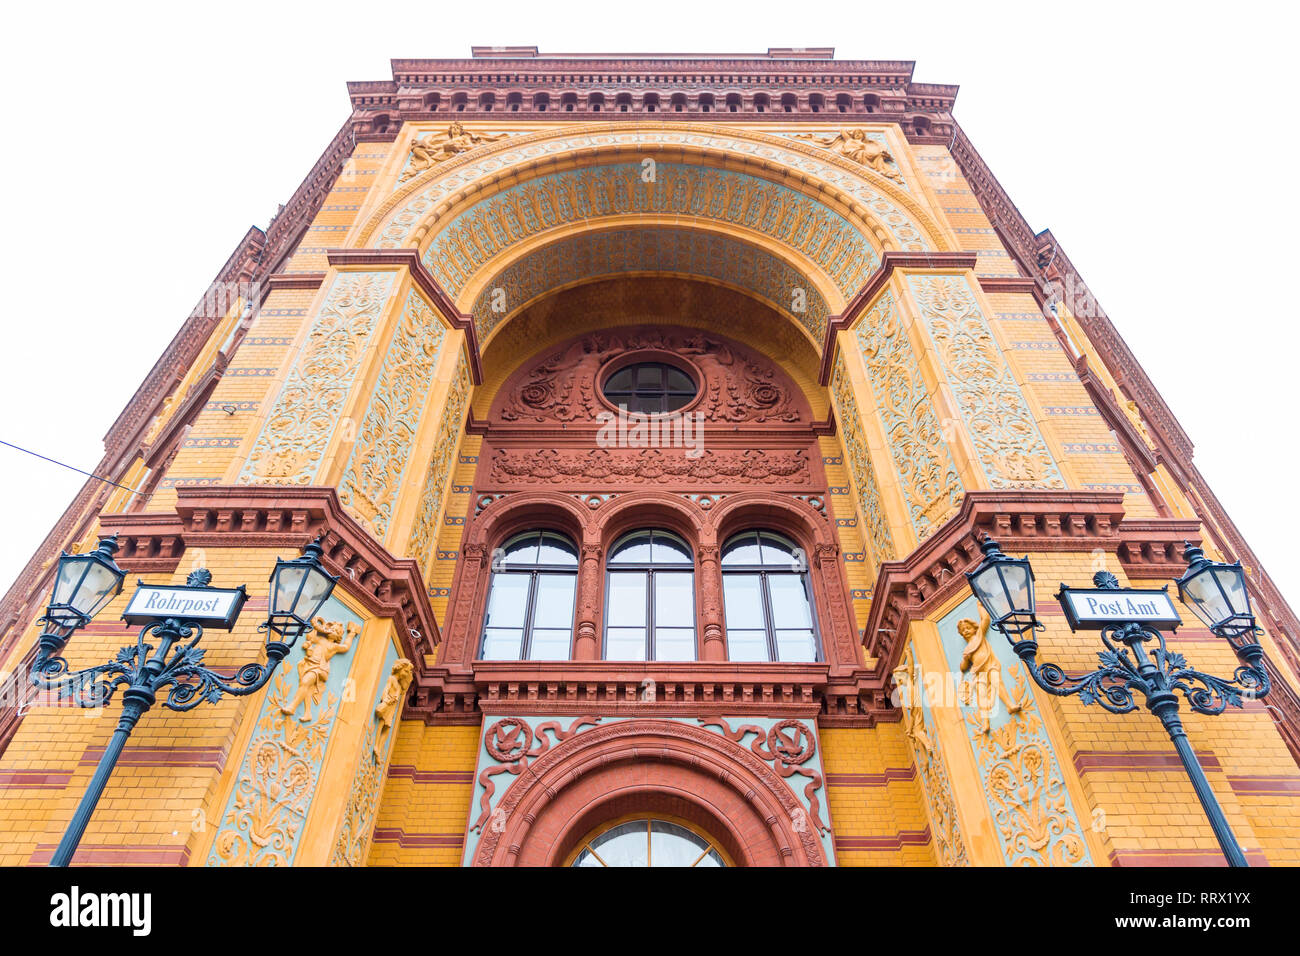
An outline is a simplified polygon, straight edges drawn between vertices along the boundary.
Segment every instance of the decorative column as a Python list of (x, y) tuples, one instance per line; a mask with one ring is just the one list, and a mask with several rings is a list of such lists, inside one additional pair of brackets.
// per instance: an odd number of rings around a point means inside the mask
[(597, 625), (597, 618), (601, 596), (600, 563), (602, 548), (598, 541), (584, 540), (581, 549), (581, 562), (575, 606), (575, 627), (576, 633), (575, 660), (597, 660), (600, 655), (600, 644)]
[[(457, 581), (461, 598), (449, 607), (449, 616), (445, 630), (447, 645), (439, 659), (442, 663), (460, 664), (472, 660), (476, 653), (479, 634), (471, 634), (471, 610), (478, 606), (480, 598), (486, 594), (487, 584), (486, 576), (482, 572), (487, 550), (483, 544), (467, 543), (461, 547), (461, 561), (457, 571)], [(472, 644), (473, 648), (467, 652), (467, 646)]]
[(839, 665), (846, 667), (860, 667), (863, 663), (856, 632), (847, 615), (848, 603), (841, 580), (842, 569), (839, 545), (831, 542), (817, 544), (814, 554), (815, 567), (820, 578), (829, 614), (829, 621), (823, 623), (824, 632), (828, 630)]
[(719, 552), (716, 542), (698, 545), (699, 567), (699, 592), (701, 596), (701, 615), (703, 628), (702, 661), (721, 661), (726, 659), (722, 611), (722, 583)]

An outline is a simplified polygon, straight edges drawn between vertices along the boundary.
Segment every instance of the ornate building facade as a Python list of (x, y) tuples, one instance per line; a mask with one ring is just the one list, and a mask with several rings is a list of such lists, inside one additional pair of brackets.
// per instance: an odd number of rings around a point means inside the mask
[[(1223, 858), (1164, 732), (1149, 714), (1119, 718), (1037, 690), (1006, 642), (986, 635), (965, 582), (984, 532), (1033, 559), (1040, 581), (1084, 583), (1098, 569), (1157, 588), (1182, 574), (1184, 541), (1247, 565), (1275, 691), (1217, 719), (1188, 716), (1189, 736), (1252, 863), (1300, 864), (1300, 624), (1195, 468), (1192, 444), (1050, 232), (1033, 232), (952, 117), (956, 87), (913, 83), (911, 62), (834, 60), (829, 50), (773, 50), (758, 56), (546, 57), (529, 48), (488, 48), (465, 60), (394, 60), (392, 79), (349, 85), (353, 112), (268, 230), (251, 229), (107, 435), (100, 481), (88, 482), (0, 604), (0, 864), (47, 862), (114, 726), (113, 712), (80, 712), (24, 690), (57, 557), (115, 533), (131, 580), (180, 582), (199, 565), (264, 610), (269, 566), (319, 534), (338, 586), (312, 639), (300, 643), (263, 693), (187, 714), (149, 713), (132, 739), (82, 842), (78, 862), (210, 865), (1216, 865)], [(1093, 666), (1095, 636), (1070, 632), (1060, 607), (1040, 594), (1043, 648), (1075, 670)], [(96, 663), (135, 638), (119, 620), (125, 593), (71, 645), (72, 665)], [(1231, 674), (1236, 662), (1226, 643), (1188, 623), (1169, 642), (1208, 670)], [(262, 644), (250, 613), (230, 634), (209, 638), (207, 663), (238, 665)], [(990, 707), (973, 690), (994, 676), (1000, 692)]]

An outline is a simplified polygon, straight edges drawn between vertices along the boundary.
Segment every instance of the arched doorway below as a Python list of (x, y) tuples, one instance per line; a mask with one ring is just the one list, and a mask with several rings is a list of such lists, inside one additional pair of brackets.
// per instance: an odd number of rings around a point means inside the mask
[[(727, 866), (825, 865), (826, 859), (819, 837), (789, 785), (754, 752), (709, 729), (683, 722), (636, 718), (580, 731), (546, 750), (519, 770), (496, 804), (471, 855), (473, 865), (562, 866), (573, 864), (582, 852), (604, 834), (625, 823), (667, 822), (703, 840)], [(653, 866), (653, 849), (647, 844), (646, 860)]]
[(566, 865), (574, 867), (725, 867), (730, 865), (721, 849), (721, 844), (700, 828), (652, 816), (630, 820), (617, 820), (599, 827), (593, 834), (582, 839)]

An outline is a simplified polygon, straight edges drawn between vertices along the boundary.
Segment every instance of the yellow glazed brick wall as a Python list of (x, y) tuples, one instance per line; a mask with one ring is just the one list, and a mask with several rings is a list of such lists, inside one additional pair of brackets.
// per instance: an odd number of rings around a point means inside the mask
[[(176, 503), (175, 487), (220, 484), (232, 462), (245, 454), (260, 429), (263, 412), (276, 397), (303, 325), (310, 321), (309, 310), (318, 290), (279, 288), (269, 293), (204, 409), (197, 418), (144, 510), (169, 512)], [(285, 273), (324, 273), (328, 268), (325, 250), (341, 247), (389, 151), (386, 145), (361, 143), (356, 149), (284, 268)], [(220, 329), (212, 339), (225, 338)]]
[(316, 290), (276, 289), (268, 296), (205, 406), (199, 414), (153, 496), (145, 503), (145, 511), (168, 512), (176, 506), (176, 487), (221, 484), (232, 463), (247, 451), (261, 427), (262, 413), (278, 394), (283, 369), (291, 363), (294, 344), (307, 318)]
[(869, 729), (820, 729), (823, 763), (827, 779), (826, 792), (836, 845), (837, 864), (843, 866), (935, 865), (932, 836), (910, 747), (900, 724), (883, 723)]
[(392, 145), (377, 143), (358, 143), (309, 228), (300, 241), (284, 270), (288, 273), (303, 273), (324, 272), (328, 267), (327, 250), (345, 246), (345, 240), (369, 194), (381, 178), (380, 174)]
[[(1072, 364), (1033, 297), (1026, 293), (992, 293), (985, 296), (992, 313), (986, 316), (998, 344), (1018, 377), (1026, 382), (1027, 395), (1040, 411), (1037, 422), (1054, 455), (1076, 479), (1071, 487), (1100, 491), (1123, 492), (1127, 517), (1156, 517), (1156, 509), (1125, 459), (1113, 435), (1080, 382)], [(942, 218), (953, 228), (961, 250), (978, 253), (976, 274), (989, 277), (1017, 276), (1017, 268), (945, 146), (928, 145), (911, 147)], [(1093, 368), (1102, 365), (1094, 354), (1090, 357)]]
[(442, 524), (436, 536), (436, 551), (431, 571), (427, 577), (426, 584), (435, 617), (440, 623), (445, 623), (447, 616), (446, 612), (464, 530), (471, 513), (471, 491), (477, 469), (482, 439), (479, 435), (463, 435), (461, 440), (451, 478), (451, 483), (446, 496)]
[(821, 436), (819, 445), (829, 490), (826, 506), (828, 518), (835, 524), (844, 562), (856, 633), (868, 618), (870, 611), (872, 589), (874, 585), (874, 569), (868, 560), (864, 535), (853, 500), (844, 449), (838, 436)]
[(468, 821), (480, 732), (479, 726), (430, 726), (414, 721), (404, 721), (400, 726), (392, 754), (375, 827), (368, 865), (460, 866)]

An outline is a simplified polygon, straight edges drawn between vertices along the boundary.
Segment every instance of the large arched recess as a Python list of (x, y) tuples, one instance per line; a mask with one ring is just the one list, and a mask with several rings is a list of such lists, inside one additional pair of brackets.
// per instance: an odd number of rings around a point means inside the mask
[(795, 318), (749, 290), (694, 276), (638, 272), (614, 276), (598, 276), (539, 295), (501, 321), (482, 348), (483, 387), (477, 389), (472, 403), (477, 417), (485, 419), (504, 382), (522, 366), (569, 338), (584, 334), (629, 325), (681, 326), (719, 333), (758, 351), (785, 370), (808, 403), (814, 417), (823, 420), (829, 412), (828, 392), (817, 380), (820, 343), (815, 343)]
[(687, 723), (652, 719), (634, 719), (601, 725), (573, 736), (543, 754), (515, 779), (496, 807), (503, 826), (486, 826), (471, 861), (477, 866), (553, 866), (561, 864), (584, 834), (600, 822), (630, 813), (668, 814), (692, 821), (720, 842), (733, 860), (742, 865), (822, 866), (827, 863), (818, 834), (805, 822), (802, 805), (773, 769), (747, 749), (713, 731)]
[[(583, 256), (581, 237), (623, 229), (654, 236), (643, 251), (645, 269), (630, 260), (623, 271), (664, 272), (659, 255), (682, 235), (711, 238), (678, 256), (675, 272), (727, 283), (713, 272), (710, 250), (761, 251), (773, 267), (754, 271), (757, 280), (770, 279), (769, 272), (793, 274), (822, 299), (828, 312), (838, 312), (877, 269), (884, 251), (943, 251), (953, 247), (952, 237), (926, 210), (910, 189), (840, 156), (799, 140), (746, 130), (690, 124), (636, 122), (554, 129), (510, 136), (445, 162), (402, 186), (348, 238), (349, 246), (418, 249), (424, 264), (461, 310), (484, 320), (484, 297), (504, 288), (508, 315), (549, 290), (543, 284), (525, 282), (510, 294), (528, 268), (551, 274), (558, 255)], [(773, 298), (770, 282), (730, 282), (779, 307), (789, 294)], [(560, 269), (554, 288), (574, 280)]]
[[(716, 549), (726, 535), (751, 528), (769, 527), (790, 536), (808, 557), (825, 663), (837, 674), (861, 666), (851, 593), (841, 555), (841, 535), (857, 533), (837, 528), (816, 433), (831, 412), (827, 389), (817, 382), (818, 351), (787, 316), (740, 290), (685, 277), (645, 275), (599, 279), (545, 295), (505, 323), (483, 353), (483, 383), (472, 400), (482, 444), (472, 488), (475, 496), (465, 527), (465, 547), (484, 554), (530, 522), (563, 532), (601, 556), (620, 533), (645, 523), (671, 528), (693, 544)], [(750, 348), (783, 372), (780, 387), (801, 392), (798, 420), (771, 423), (779, 439), (751, 421), (740, 424), (741, 439), (725, 436), (737, 428), (728, 422), (711, 424), (708, 434), (724, 448), (763, 447), (766, 440), (782, 448), (805, 448), (811, 465), (807, 486), (656, 485), (607, 487), (599, 480), (562, 482), (554, 487), (525, 478), (515, 487), (491, 475), (491, 454), (505, 447), (569, 448), (594, 440), (594, 423), (578, 417), (544, 424), (501, 417), (501, 400), (518, 385), (520, 374), (590, 333), (643, 327), (699, 330)], [(468, 663), (473, 656), (490, 580), (484, 568), (461, 561), (452, 584), (454, 611), (445, 630), (444, 663)], [(588, 589), (590, 607), (580, 619), (590, 622), (587, 631), (595, 641), (603, 628), (602, 565)], [(703, 584), (696, 618), (700, 635), (709, 635)], [(584, 498), (580, 492), (618, 492), (602, 503), (600, 494)], [(852, 536), (843, 551), (856, 551)], [(724, 507), (717, 506), (719, 492), (727, 499)]]

